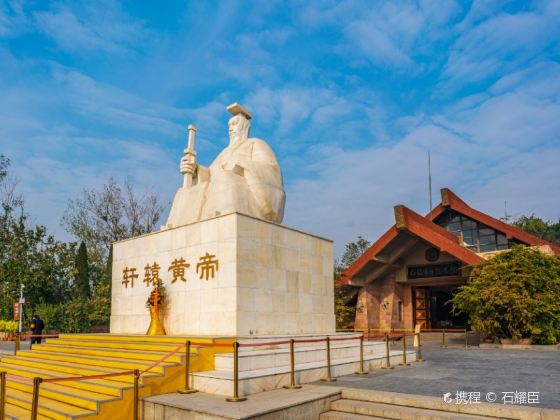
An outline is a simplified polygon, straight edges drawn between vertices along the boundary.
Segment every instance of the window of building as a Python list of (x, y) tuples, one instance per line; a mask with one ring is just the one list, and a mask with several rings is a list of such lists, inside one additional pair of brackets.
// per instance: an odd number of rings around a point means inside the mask
[(466, 247), (476, 252), (484, 252), (508, 249), (512, 247), (514, 243), (509, 242), (504, 234), (470, 218), (452, 210), (446, 210), (435, 222), (457, 236), (461, 237)]

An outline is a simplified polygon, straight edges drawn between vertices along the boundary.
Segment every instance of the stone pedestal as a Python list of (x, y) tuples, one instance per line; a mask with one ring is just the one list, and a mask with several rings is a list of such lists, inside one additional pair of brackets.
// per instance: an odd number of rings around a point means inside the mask
[[(146, 271), (161, 278), (167, 290), (168, 301), (162, 316), (165, 329), (171, 335), (249, 336), (254, 335), (323, 334), (335, 332), (333, 277), (333, 249), (331, 241), (279, 225), (237, 213), (233, 213), (207, 220), (115, 243), (113, 250), (113, 269), (111, 333), (144, 334), (150, 322), (149, 312), (145, 305), (152, 287), (144, 283)], [(174, 282), (173, 261), (182, 259), (189, 265), (184, 272), (184, 281), (176, 276)], [(203, 256), (213, 256), (211, 261), (218, 260), (213, 271), (203, 272)], [(129, 281), (134, 277), (134, 285)]]

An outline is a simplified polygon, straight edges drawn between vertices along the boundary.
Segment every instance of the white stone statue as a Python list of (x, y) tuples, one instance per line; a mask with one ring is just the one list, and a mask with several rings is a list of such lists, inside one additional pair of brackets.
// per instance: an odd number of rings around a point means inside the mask
[(196, 130), (195, 126), (189, 125), (189, 143), (180, 164), (181, 172), (184, 176), (184, 186), (177, 190), (168, 220), (164, 228), (179, 226), (234, 212), (241, 213), (277, 223), (282, 223), (285, 201), (282, 173), (274, 153), (264, 140), (249, 137), (251, 115), (241, 104), (235, 103), (227, 107), (233, 117), (228, 121), (230, 143), (218, 156), (208, 168), (197, 163), (194, 148), (194, 137)]

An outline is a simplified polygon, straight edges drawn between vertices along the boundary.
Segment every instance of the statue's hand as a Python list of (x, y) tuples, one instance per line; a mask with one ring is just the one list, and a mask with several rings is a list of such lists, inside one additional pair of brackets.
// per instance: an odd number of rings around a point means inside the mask
[(190, 155), (186, 155), (184, 156), (183, 156), (180, 162), (180, 172), (183, 174), (190, 174), (194, 175), (197, 169), (198, 164), (196, 163), (195, 158), (194, 156)]

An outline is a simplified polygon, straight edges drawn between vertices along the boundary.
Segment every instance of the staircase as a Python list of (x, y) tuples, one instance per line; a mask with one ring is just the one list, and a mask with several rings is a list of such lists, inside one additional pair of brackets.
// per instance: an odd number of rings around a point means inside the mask
[[(100, 334), (61, 334), (58, 339), (47, 339), (44, 344), (34, 345), (32, 350), (21, 350), (14, 356), (3, 356), (0, 360), (0, 370), (18, 376), (9, 378), (6, 385), (6, 419), (30, 419), (33, 384), (28, 380), (36, 377), (47, 378), (100, 375), (138, 369), (143, 371), (186, 342), (187, 337), (155, 337)], [(123, 420), (131, 418), (133, 399), (133, 375), (126, 375), (108, 378), (40, 384), (38, 419), (61, 419), (59, 420), (86, 418)], [(184, 348), (141, 376), (139, 393), (141, 397), (173, 392), (184, 387), (185, 353)], [(227, 348), (214, 348), (191, 346), (191, 371), (213, 370), (213, 356), (216, 349), (227, 352)], [(189, 338), (202, 343), (213, 343), (216, 339), (204, 338)]]
[[(239, 392), (243, 395), (248, 395), (280, 388), (285, 385), (290, 384), (290, 355), (289, 344), (261, 347), (244, 347), (239, 353), (238, 367), (239, 371), (238, 382)], [(297, 344), (294, 351), (294, 359), (295, 381), (300, 384), (315, 382), (325, 377), (327, 368), (325, 342)], [(233, 370), (234, 364), (233, 353), (216, 354), (214, 370), (203, 371), (193, 374), (193, 386), (200, 391), (212, 394), (228, 396), (232, 393), (234, 374)], [(359, 369), (360, 353), (359, 341), (355, 340), (348, 341), (333, 341), (330, 348), (331, 358), (331, 375), (335, 377), (352, 374)], [(378, 341), (365, 341), (364, 346), (364, 368), (369, 371), (378, 368), (385, 364), (385, 343)], [(390, 350), (390, 359), (392, 364), (399, 364), (402, 360), (402, 350), (399, 348)], [(260, 341), (264, 342), (271, 341), (271, 338), (240, 339), (240, 343), (254, 344)], [(416, 352), (411, 349), (407, 349), (407, 358), (409, 362), (416, 361)], [(297, 337), (304, 340), (318, 338), (314, 336)], [(275, 337), (275, 340), (283, 340), (291, 337)]]
[(361, 420), (384, 419), (423, 420), (456, 420), (497, 419), (532, 419), (559, 418), (560, 410), (555, 410), (509, 405), (484, 403), (476, 404), (463, 404), (445, 403), (442, 397), (435, 397), (388, 392), (373, 390), (351, 389), (346, 388), (342, 390), (341, 399), (330, 402), (330, 410), (320, 415), (320, 420)]

